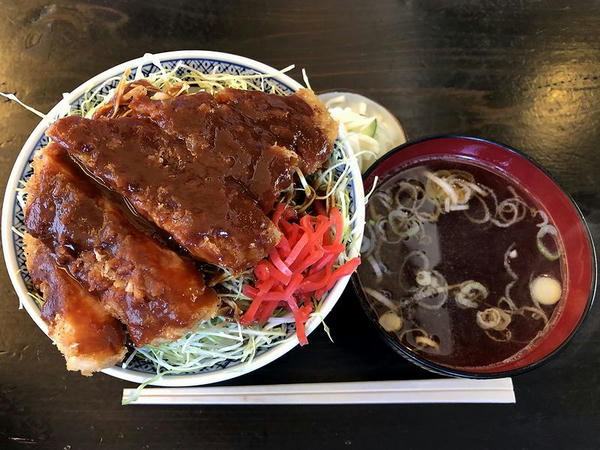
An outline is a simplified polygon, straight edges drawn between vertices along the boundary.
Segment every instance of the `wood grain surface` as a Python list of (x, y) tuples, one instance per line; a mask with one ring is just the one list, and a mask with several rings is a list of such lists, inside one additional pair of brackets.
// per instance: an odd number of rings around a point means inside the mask
[[(333, 89), (357, 91), (383, 103), (403, 122), (410, 140), (449, 132), (493, 139), (524, 151), (544, 165), (581, 206), (598, 245), (600, 233), (600, 1), (387, 1), (189, 1), (53, 2), (0, 0), (0, 90), (14, 92), (25, 102), (45, 112), (67, 92), (100, 71), (144, 53), (183, 49), (206, 49), (237, 53), (280, 68), (292, 63), (307, 69), (313, 88), (318, 91)], [(197, 448), (215, 449), (376, 448), (599, 448), (600, 440), (600, 315), (596, 306), (568, 348), (545, 366), (515, 379), (517, 405), (300, 406), (120, 407), (121, 389), (133, 385), (101, 374), (88, 378), (66, 372), (62, 356), (22, 310), (4, 269), (0, 269), (0, 448), (110, 449)], [(402, 360), (384, 345), (363, 315), (357, 300), (349, 288), (328, 319), (335, 343), (330, 343), (321, 329), (311, 336), (309, 347), (295, 349), (267, 367), (228, 384), (253, 384), (427, 378), (431, 375)], [(15, 104), (0, 101), (0, 184), (4, 187), (15, 158), (39, 119)]]

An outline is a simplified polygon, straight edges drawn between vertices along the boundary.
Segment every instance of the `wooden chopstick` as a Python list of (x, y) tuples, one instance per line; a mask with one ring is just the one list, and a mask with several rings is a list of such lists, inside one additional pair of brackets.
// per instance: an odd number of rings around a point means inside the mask
[[(333, 404), (378, 404), (421, 403), (515, 403), (516, 401), (511, 378), (487, 380), (448, 379), (356, 382), (324, 383), (244, 386), (174, 388), (144, 388), (137, 399), (129, 404), (196, 405), (223, 404), (312, 404), (316, 405)], [(123, 389), (123, 401), (134, 395), (135, 389)]]

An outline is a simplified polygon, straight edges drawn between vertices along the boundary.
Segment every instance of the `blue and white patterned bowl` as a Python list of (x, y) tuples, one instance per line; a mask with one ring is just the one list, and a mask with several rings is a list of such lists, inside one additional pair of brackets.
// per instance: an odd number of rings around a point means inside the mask
[[(158, 70), (158, 63), (167, 68), (172, 68), (180, 61), (199, 71), (207, 73), (254, 74), (271, 74), (277, 71), (273, 68), (250, 59), (230, 54), (206, 51), (177, 51), (150, 55), (123, 63), (92, 78), (64, 97), (37, 126), (24, 145), (15, 163), (7, 185), (2, 212), (2, 241), (5, 260), (11, 280), (21, 302), (36, 324), (47, 334), (49, 330), (41, 318), (40, 307), (28, 293), (34, 290), (26, 267), (22, 239), (14, 230), (24, 232), (23, 206), (17, 197), (17, 190), (21, 180), (25, 181), (33, 174), (30, 165), (35, 151), (45, 146), (49, 142), (44, 133), (49, 124), (72, 109), (77, 108), (83, 99), (84, 93), (101, 85), (109, 79), (115, 79), (101, 91), (106, 94), (117, 85), (118, 79), (128, 68), (132, 70), (131, 78), (135, 76), (137, 70), (141, 70), (144, 77)], [(166, 375), (154, 384), (164, 386), (191, 386), (218, 382), (239, 376), (259, 368), (280, 357), (299, 343), (294, 333), (273, 346), (260, 352), (249, 362), (220, 363), (192, 374)], [(350, 164), (350, 180), (347, 187), (350, 193), (350, 211), (355, 217), (352, 236), (355, 241), (351, 255), (358, 257), (364, 224), (364, 194), (360, 170), (353, 158)], [(117, 365), (102, 371), (107, 374), (119, 378), (140, 383), (155, 374), (153, 366), (142, 359), (136, 359), (125, 369)], [(287, 75), (280, 74), (265, 79), (265, 92), (276, 84), (285, 94), (290, 94), (303, 87)], [(327, 315), (338, 300), (347, 284), (350, 277), (341, 278), (324, 299), (320, 312), (323, 318)], [(332, 159), (341, 159), (344, 155), (349, 156), (353, 153), (338, 139)], [(312, 332), (320, 322), (317, 318), (312, 318), (307, 325), (307, 333)]]

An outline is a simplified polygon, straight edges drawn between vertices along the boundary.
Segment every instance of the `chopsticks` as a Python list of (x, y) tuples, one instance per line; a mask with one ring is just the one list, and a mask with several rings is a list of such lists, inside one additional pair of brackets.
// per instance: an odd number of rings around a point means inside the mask
[[(412, 403), (515, 403), (516, 401), (511, 378), (489, 380), (449, 379), (321, 383), (245, 386), (201, 387), (183, 388), (144, 388), (138, 398), (130, 403), (140, 405), (214, 405), (218, 404), (231, 405), (245, 404), (249, 405), (300, 404), (325, 405), (330, 404), (389, 404)], [(131, 397), (136, 389), (123, 389), (123, 401)]]

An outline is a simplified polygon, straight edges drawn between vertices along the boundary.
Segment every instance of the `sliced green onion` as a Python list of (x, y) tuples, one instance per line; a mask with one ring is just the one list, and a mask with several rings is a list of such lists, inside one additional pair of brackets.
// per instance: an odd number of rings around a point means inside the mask
[(480, 305), (476, 301), (486, 299), (488, 295), (488, 289), (484, 285), (477, 281), (469, 280), (461, 284), (459, 292), (455, 296), (456, 303), (462, 308), (476, 308)]
[(552, 225), (546, 224), (541, 226), (537, 234), (536, 239), (537, 247), (541, 254), (550, 261), (554, 261), (560, 259), (560, 249), (555, 254), (547, 248), (541, 240), (547, 235), (553, 236), (558, 248), (557, 237), (558, 239), (558, 234), (556, 228)]
[(370, 288), (364, 288), (365, 293), (372, 297), (393, 311), (398, 312), (399, 310), (398, 306), (390, 299), (380, 292), (374, 289)]

